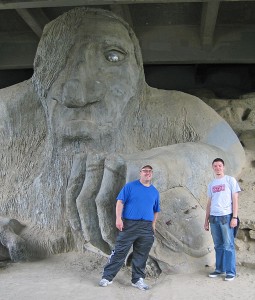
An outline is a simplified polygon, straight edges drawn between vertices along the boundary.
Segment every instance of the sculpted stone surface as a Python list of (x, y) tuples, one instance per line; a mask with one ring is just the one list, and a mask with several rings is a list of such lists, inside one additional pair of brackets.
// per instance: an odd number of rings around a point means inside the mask
[(206, 186), (211, 174), (210, 162), (219, 155), (226, 161), (229, 174), (237, 174), (241, 169), (245, 159), (243, 149), (237, 137), (230, 127), (217, 113), (198, 98), (180, 92), (159, 90), (150, 87), (145, 83), (142, 58), (138, 42), (131, 28), (121, 19), (108, 11), (78, 8), (64, 14), (46, 26), (35, 57), (33, 77), (29, 80), (0, 91), (1, 173), (1, 192), (0, 207), (2, 216), (18, 220), (27, 226), (20, 232), (20, 238), (26, 242), (27, 257), (42, 256), (69, 250), (86, 248), (107, 253), (114, 247), (115, 233), (115, 197), (125, 182), (135, 179), (141, 165), (149, 163), (154, 167), (154, 183), (161, 193), (162, 210), (157, 227), (156, 240), (151, 255), (164, 271), (186, 271), (210, 262), (211, 237), (203, 231), (204, 208), (206, 197)]

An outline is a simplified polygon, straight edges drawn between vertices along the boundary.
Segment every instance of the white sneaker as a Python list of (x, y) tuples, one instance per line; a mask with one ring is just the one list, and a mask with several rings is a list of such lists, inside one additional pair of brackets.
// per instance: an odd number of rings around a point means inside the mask
[(99, 286), (104, 287), (108, 286), (108, 285), (112, 284), (112, 281), (110, 281), (104, 278), (102, 278), (99, 283)]
[(137, 288), (141, 290), (148, 290), (149, 288), (149, 286), (148, 285), (144, 283), (143, 278), (139, 278), (139, 279), (136, 283), (132, 283), (132, 286)]

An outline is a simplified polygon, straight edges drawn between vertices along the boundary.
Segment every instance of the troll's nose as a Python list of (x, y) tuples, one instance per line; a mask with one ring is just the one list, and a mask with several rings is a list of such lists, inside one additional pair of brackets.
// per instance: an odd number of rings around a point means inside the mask
[(100, 97), (102, 93), (102, 89), (101, 85), (99, 81), (95, 81), (90, 83), (87, 82), (81, 83), (81, 81), (77, 79), (73, 79), (66, 82), (63, 88), (62, 97), (62, 102), (66, 107), (73, 108), (86, 106), (87, 104), (95, 102), (100, 101)]

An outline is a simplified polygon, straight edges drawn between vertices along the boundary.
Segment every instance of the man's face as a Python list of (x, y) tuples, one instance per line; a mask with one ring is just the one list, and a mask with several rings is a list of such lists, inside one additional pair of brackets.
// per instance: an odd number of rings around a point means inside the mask
[(220, 176), (224, 175), (224, 166), (222, 162), (218, 161), (217, 161), (213, 163), (212, 167), (215, 174), (215, 175)]
[(86, 139), (84, 140), (96, 139), (103, 134), (109, 134), (113, 128), (118, 128), (124, 110), (129, 100), (137, 94), (139, 75), (139, 69), (135, 57), (134, 46), (125, 27), (113, 20), (99, 16), (89, 16), (83, 23), (78, 32), (76, 38), (76, 42), (74, 46), (70, 51), (65, 69), (61, 71), (57, 79), (52, 86), (47, 98), (47, 105), (49, 108), (49, 116), (52, 128), (54, 132), (63, 138), (71, 139)]
[(152, 179), (153, 171), (149, 168), (146, 167), (146, 168), (141, 169), (140, 172), (140, 178), (141, 182), (145, 182), (143, 183), (150, 182)]

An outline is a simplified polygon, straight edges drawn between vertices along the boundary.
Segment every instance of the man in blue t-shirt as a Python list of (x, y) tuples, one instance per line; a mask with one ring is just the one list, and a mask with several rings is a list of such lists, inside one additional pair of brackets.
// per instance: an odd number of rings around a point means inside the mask
[(132, 263), (132, 286), (145, 290), (149, 289), (148, 285), (144, 283), (146, 262), (150, 251), (154, 241), (155, 224), (160, 210), (160, 199), (158, 190), (151, 184), (153, 169), (150, 165), (145, 165), (140, 170), (140, 179), (126, 184), (122, 189), (117, 197), (116, 212), (116, 226), (120, 232), (116, 240), (115, 249), (112, 253), (104, 269), (102, 278), (99, 283), (100, 286), (105, 287), (112, 283), (112, 281), (122, 266), (131, 247), (133, 244)]

